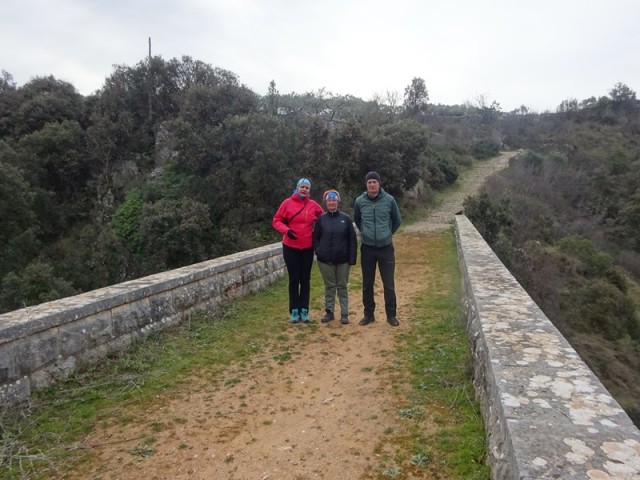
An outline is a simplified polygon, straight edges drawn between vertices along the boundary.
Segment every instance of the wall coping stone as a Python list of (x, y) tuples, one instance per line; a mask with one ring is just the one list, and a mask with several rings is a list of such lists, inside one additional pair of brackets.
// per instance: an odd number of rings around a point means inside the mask
[(274, 255), (274, 251), (282, 248), (281, 242), (269, 245), (194, 264), (180, 268), (155, 274), (80, 294), (20, 309), (0, 315), (0, 345), (68, 322), (70, 317), (81, 318), (191, 283), (231, 270), (243, 264), (249, 255), (255, 262)]
[(474, 359), (474, 387), (482, 409), (487, 440), (487, 462), (491, 466), (493, 479), (562, 479), (623, 480), (640, 479), (640, 431), (567, 341), (524, 290), (501, 262), (468, 219), (462, 215), (455, 215), (455, 226), (469, 338)]

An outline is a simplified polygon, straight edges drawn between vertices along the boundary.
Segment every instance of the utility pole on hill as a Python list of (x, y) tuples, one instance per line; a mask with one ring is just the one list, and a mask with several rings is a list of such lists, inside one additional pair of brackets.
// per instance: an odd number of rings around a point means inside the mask
[(148, 114), (149, 126), (151, 125), (152, 119), (152, 106), (153, 86), (153, 82), (151, 64), (152, 57), (151, 56), (151, 37), (149, 37), (148, 42)]

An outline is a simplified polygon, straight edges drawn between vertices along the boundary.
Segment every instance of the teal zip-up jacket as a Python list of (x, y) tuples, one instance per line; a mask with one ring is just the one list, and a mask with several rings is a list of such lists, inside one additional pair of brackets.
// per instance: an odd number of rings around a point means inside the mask
[(393, 196), (385, 192), (381, 187), (379, 193), (374, 199), (369, 197), (366, 191), (355, 200), (354, 211), (354, 221), (361, 234), (362, 244), (375, 247), (383, 247), (392, 244), (392, 235), (397, 231), (401, 224), (401, 216), (399, 208)]

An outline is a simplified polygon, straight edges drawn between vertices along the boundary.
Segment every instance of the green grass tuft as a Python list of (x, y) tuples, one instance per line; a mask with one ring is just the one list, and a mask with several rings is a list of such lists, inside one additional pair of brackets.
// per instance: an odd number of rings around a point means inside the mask
[[(483, 423), (474, 394), (470, 368), (470, 355), (463, 317), (460, 308), (460, 283), (455, 242), (452, 232), (431, 236), (427, 253), (429, 268), (428, 287), (415, 302), (416, 311), (411, 331), (402, 337), (397, 354), (409, 372), (412, 386), (406, 398), (412, 403), (404, 405), (398, 413), (400, 417), (414, 421), (413, 426), (409, 425), (410, 434), (397, 439), (398, 446), (412, 452), (408, 468), (430, 468), (442, 478), (466, 480), (471, 479), (488, 479), (490, 475), (489, 467), (485, 465), (485, 448)], [(440, 427), (430, 435), (420, 431), (420, 419), (423, 411)], [(406, 376), (401, 376), (400, 381), (406, 381)]]

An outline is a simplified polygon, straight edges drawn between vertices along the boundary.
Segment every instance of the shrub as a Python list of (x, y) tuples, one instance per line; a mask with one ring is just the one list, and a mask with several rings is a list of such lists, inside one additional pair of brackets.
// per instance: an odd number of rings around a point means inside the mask
[(637, 281), (640, 281), (640, 254), (632, 251), (627, 250), (623, 250), (618, 254), (617, 258), (617, 262), (620, 266), (622, 268)]
[(35, 261), (29, 265), (18, 274), (12, 272), (6, 275), (2, 280), (0, 296), (0, 309), (5, 312), (73, 295), (79, 293), (70, 283), (55, 275), (53, 267), (46, 263)]
[(133, 190), (127, 193), (125, 200), (121, 206), (117, 210), (112, 222), (112, 227), (117, 236), (128, 242), (135, 247), (140, 243), (139, 234), (140, 223), (142, 219), (142, 212), (144, 204), (141, 194), (137, 191)]
[(482, 190), (478, 196), (474, 197), (467, 197), (463, 203), (465, 214), (474, 225), (489, 244), (493, 244), (500, 232), (505, 233), (508, 237), (514, 223), (509, 198), (504, 196), (496, 202), (492, 202), (487, 193), (486, 190)]
[(626, 292), (628, 288), (627, 281), (623, 273), (614, 265), (613, 258), (609, 255), (598, 250), (591, 240), (580, 236), (570, 236), (562, 239), (558, 242), (558, 246), (561, 251), (574, 257), (579, 263), (580, 273), (587, 277), (593, 278), (600, 277), (616, 287), (622, 292)]
[(500, 144), (494, 141), (487, 139), (481, 139), (473, 143), (472, 148), (472, 153), (475, 158), (479, 160), (490, 158), (499, 154), (500, 150)]
[(425, 160), (426, 182), (431, 188), (438, 190), (452, 184), (457, 180), (459, 173), (455, 162), (435, 152), (429, 152), (429, 157)]
[(560, 251), (577, 259), (580, 263), (580, 267), (581, 273), (588, 277), (599, 277), (606, 276), (613, 267), (613, 259), (607, 254), (599, 252), (591, 240), (587, 238), (579, 236), (569, 236), (558, 241), (557, 245)]
[(628, 334), (633, 338), (638, 338), (638, 320), (635, 313), (635, 307), (630, 298), (623, 293), (615, 286), (603, 279), (596, 279), (587, 282), (581, 287), (570, 292), (584, 327), (583, 331), (593, 333), (599, 333), (609, 340), (618, 340)]

